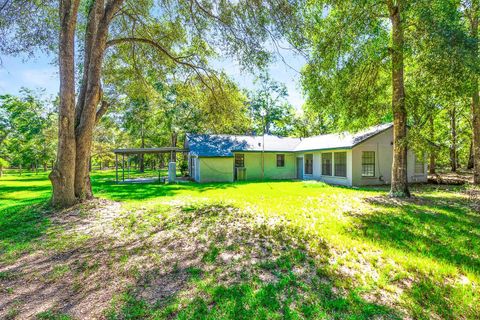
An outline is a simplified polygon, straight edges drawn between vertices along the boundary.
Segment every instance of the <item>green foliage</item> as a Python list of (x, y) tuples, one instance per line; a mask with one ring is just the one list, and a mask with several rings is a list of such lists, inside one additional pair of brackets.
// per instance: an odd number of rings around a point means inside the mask
[(39, 313), (39, 314), (36, 315), (36, 319), (39, 320), (70, 320), (73, 318), (66, 314), (64, 314), (50, 310)]
[(254, 132), (257, 134), (271, 134), (283, 136), (287, 136), (292, 133), (296, 119), (294, 108), (286, 99), (288, 95), (286, 86), (274, 80), (266, 73), (262, 73), (254, 82), (259, 88), (248, 93), (248, 106)]
[(0, 158), (0, 168), (7, 168), (9, 166), (9, 162), (6, 160), (2, 158)]
[[(323, 131), (356, 130), (372, 124), (392, 121), (391, 102), (391, 27), (386, 2), (371, 0), (359, 2), (351, 1), (312, 1), (304, 12), (307, 25), (305, 31), (310, 50), (310, 59), (302, 72), (302, 83), (307, 96), (306, 111), (317, 114)], [(406, 104), (410, 129), (409, 144), (419, 154), (435, 154), (439, 166), (448, 166), (454, 138), (449, 129), (453, 111), (458, 129), (457, 150), (462, 166), (466, 166), (470, 152), (471, 132), (469, 99), (473, 77), (478, 73), (478, 63), (473, 50), (478, 45), (468, 29), (465, 4), (450, 0), (420, 1), (401, 0), (393, 3), (400, 5), (405, 41), (404, 51)], [(433, 118), (433, 126), (429, 123)]]
[(372, 0), (363, 2), (347, 1), (314, 1), (304, 10), (307, 22), (306, 34), (312, 49), (310, 54), (311, 58), (302, 72), (302, 83), (307, 95), (307, 104), (308, 108), (320, 114), (325, 125), (330, 128), (354, 130), (386, 119), (389, 113), (390, 103), (390, 59), (388, 50), (390, 39), (388, 19), (380, 17), (387, 15), (387, 6), (379, 1)]
[(55, 128), (56, 122), (56, 115), (47, 101), (43, 100), (40, 95), (23, 88), (19, 96), (5, 95), (0, 96), (0, 112), (6, 115), (3, 128), (3, 139), (0, 140), (0, 155), (13, 166), (36, 166), (51, 162), (55, 156), (55, 152), (57, 133)]

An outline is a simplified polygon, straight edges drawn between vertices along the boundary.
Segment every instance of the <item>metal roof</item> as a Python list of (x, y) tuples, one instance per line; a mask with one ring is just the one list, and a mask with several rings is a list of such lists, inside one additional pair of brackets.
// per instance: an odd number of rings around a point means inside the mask
[(262, 146), (263, 140), (262, 136), (217, 135), (199, 134), (187, 134), (187, 145), (192, 155), (203, 157), (226, 157), (233, 156), (233, 152), (237, 151), (250, 152), (260, 152), (263, 150), (267, 152), (295, 152), (343, 148), (348, 149), (364, 141), (369, 138), (390, 128), (393, 124), (389, 123), (372, 127), (354, 134), (350, 133), (345, 133), (329, 134), (306, 138), (294, 138), (265, 135), (264, 140), (264, 147)]
[(392, 127), (392, 123), (388, 123), (368, 128), (368, 129), (353, 134), (346, 132), (332, 134), (328, 134), (305, 138), (299, 143), (295, 149), (295, 151), (307, 151), (316, 150), (335, 149), (344, 148), (348, 149), (366, 140), (367, 139)]
[(298, 139), (294, 138), (288, 138), (269, 135), (261, 136), (248, 136), (226, 135), (189, 134), (187, 136), (187, 144), (191, 154), (194, 155), (206, 157), (224, 157), (233, 156), (233, 151), (262, 151), (263, 149), (262, 144), (265, 143), (265, 151), (292, 152), (294, 148), (298, 143)]

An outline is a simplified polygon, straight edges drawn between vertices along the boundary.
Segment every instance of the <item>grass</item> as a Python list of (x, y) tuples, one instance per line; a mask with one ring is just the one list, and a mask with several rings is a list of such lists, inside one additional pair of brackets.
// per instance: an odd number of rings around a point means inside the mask
[[(61, 284), (83, 296), (122, 281), (122, 287), (110, 293), (101, 315), (111, 319), (243, 319), (302, 319), (333, 318), (368, 319), (374, 317), (394, 319), (408, 317), (420, 319), (476, 319), (480, 317), (480, 221), (478, 191), (464, 187), (413, 186), (414, 199), (395, 201), (386, 197), (387, 188), (353, 188), (337, 187), (315, 182), (281, 181), (204, 184), (115, 184), (113, 171), (92, 173), (93, 192), (101, 198), (122, 203), (118, 210), (111, 206), (115, 203), (81, 205), (63, 221), (60, 213), (50, 212), (47, 204), (50, 193), (50, 185), (45, 174), (6, 175), (0, 179), (0, 284), (4, 283), (6, 295), (15, 295), (15, 285), (24, 279), (41, 278), (51, 286)], [(26, 271), (11, 270), (23, 256), (43, 252), (52, 257), (49, 269), (25, 275)], [(62, 306), (64, 302), (38, 313), (41, 319), (70, 317), (75, 311)], [(15, 316), (22, 307), (12, 297), (11, 312)], [(97, 278), (107, 271), (112, 278)], [(83, 290), (87, 282), (94, 290)], [(96, 295), (91, 304), (95, 305), (99, 299)], [(66, 299), (73, 299), (68, 291)]]

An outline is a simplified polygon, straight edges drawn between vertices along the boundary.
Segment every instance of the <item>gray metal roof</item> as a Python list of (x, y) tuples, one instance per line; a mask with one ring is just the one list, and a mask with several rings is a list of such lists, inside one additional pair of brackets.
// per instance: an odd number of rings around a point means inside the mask
[[(263, 151), (293, 152), (295, 147), (299, 144), (299, 139), (295, 138), (281, 137), (269, 135), (265, 135), (264, 139), (262, 136), (247, 136), (227, 135), (187, 134), (187, 144), (191, 154), (204, 157), (233, 156), (233, 151)], [(264, 141), (265, 148), (261, 147)]]
[(346, 132), (332, 134), (328, 134), (305, 138), (299, 143), (295, 149), (295, 151), (299, 151), (322, 150), (328, 149), (351, 148), (356, 145), (375, 135), (388, 129), (393, 126), (391, 122), (387, 124), (378, 125), (353, 134)]
[(341, 133), (321, 135), (307, 138), (294, 138), (265, 135), (265, 142), (264, 149), (262, 145), (263, 141), (263, 136), (212, 135), (202, 134), (187, 134), (187, 146), (191, 154), (202, 157), (224, 157), (233, 156), (233, 152), (238, 151), (250, 152), (254, 151), (258, 152), (263, 150), (269, 152), (295, 152), (343, 148), (348, 149), (362, 142), (371, 137), (392, 127), (391, 123), (371, 127), (355, 134), (347, 133)]

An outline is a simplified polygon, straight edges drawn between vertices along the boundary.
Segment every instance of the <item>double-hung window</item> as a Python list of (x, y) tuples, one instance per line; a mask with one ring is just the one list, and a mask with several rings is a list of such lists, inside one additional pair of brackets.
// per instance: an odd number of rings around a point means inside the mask
[(322, 156), (322, 175), (327, 176), (331, 176), (332, 174), (332, 153), (322, 153), (321, 158)]
[(362, 154), (362, 177), (375, 177), (375, 152), (373, 151), (363, 151)]
[(347, 175), (347, 159), (346, 152), (335, 152), (334, 155), (334, 175), (338, 177), (346, 177)]
[(276, 157), (276, 161), (277, 167), (284, 167), (285, 165), (285, 155), (283, 154), (277, 154)]

